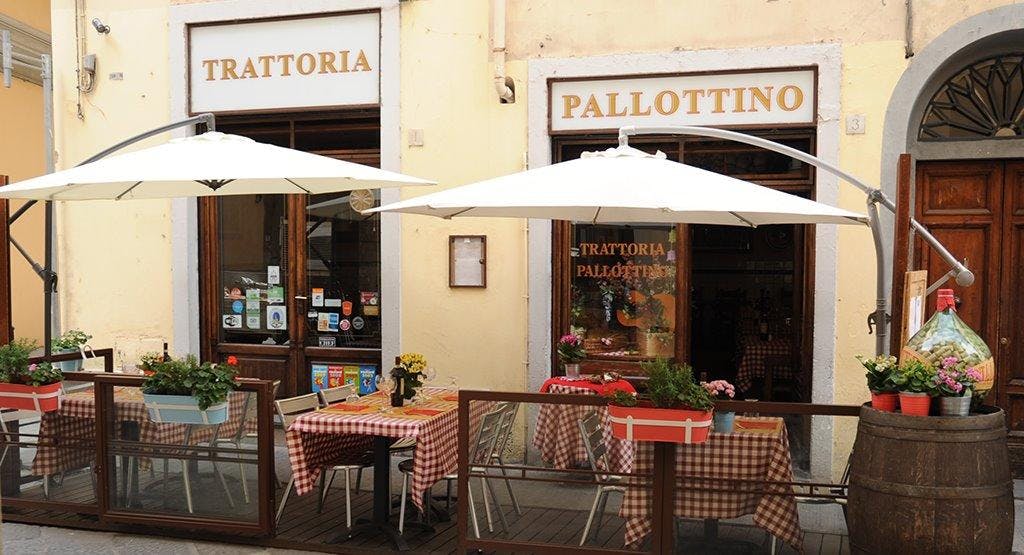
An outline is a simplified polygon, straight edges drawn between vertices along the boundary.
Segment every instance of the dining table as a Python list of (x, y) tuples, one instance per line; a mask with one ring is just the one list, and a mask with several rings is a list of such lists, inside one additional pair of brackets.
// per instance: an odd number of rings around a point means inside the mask
[[(734, 431), (730, 433), (712, 432), (704, 443), (676, 445), (674, 513), (676, 517), (701, 519), (713, 525), (719, 519), (736, 518), (748, 514), (753, 515), (753, 523), (800, 552), (804, 544), (795, 498), (792, 494), (793, 473), (786, 426), (782, 418), (736, 415), (734, 422)], [(627, 548), (637, 548), (652, 530), (652, 490), (648, 481), (629, 477), (620, 512), (626, 522), (624, 541)], [(650, 442), (637, 442), (633, 471), (636, 475), (651, 475), (654, 470), (654, 444)], [(706, 531), (715, 527), (706, 525)]]
[[(424, 495), (437, 481), (457, 470), (458, 434), (458, 391), (443, 388), (426, 387), (419, 391), (424, 400), (399, 407), (390, 407), (390, 398), (381, 392), (334, 404), (299, 416), (287, 430), (286, 438), (296, 494), (301, 495), (313, 490), (324, 468), (348, 452), (373, 449), (373, 506), (371, 519), (359, 519), (352, 529), (338, 534), (331, 542), (338, 542), (365, 533), (381, 533), (388, 537), (396, 550), (405, 551), (409, 546), (391, 519), (392, 504), (390, 496), (390, 445), (399, 438), (415, 438), (410, 496), (414, 506), (425, 512)], [(405, 532), (432, 529), (428, 524), (406, 521)], [(476, 403), (472, 406), (471, 422), (487, 411), (483, 403)]]
[[(783, 336), (773, 336), (765, 340), (755, 335), (745, 335), (740, 342), (740, 352), (737, 366), (736, 383), (736, 391), (741, 392), (749, 392), (754, 385), (755, 381), (764, 379), (768, 370), (767, 360), (772, 357), (787, 357), (791, 355), (792, 345), (790, 338)], [(795, 376), (794, 368), (788, 367), (772, 369), (781, 374), (773, 376), (773, 378), (785, 380), (793, 380)]]
[[(539, 406), (536, 426), (532, 441), (544, 462), (553, 468), (560, 469), (578, 468), (588, 464), (588, 457), (582, 436), (577, 424), (590, 410), (598, 410), (605, 430), (604, 440), (608, 448), (608, 470), (614, 472), (628, 472), (633, 464), (634, 443), (612, 437), (606, 408), (574, 405), (543, 404)], [(628, 381), (621, 379), (609, 381), (593, 380), (588, 376), (578, 378), (556, 377), (547, 380), (540, 389), (541, 393), (607, 396), (615, 391), (636, 392), (634, 387)]]

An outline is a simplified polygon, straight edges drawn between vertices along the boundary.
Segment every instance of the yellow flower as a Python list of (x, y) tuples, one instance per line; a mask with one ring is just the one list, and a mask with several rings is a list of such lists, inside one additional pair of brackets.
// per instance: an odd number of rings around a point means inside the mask
[(406, 369), (410, 373), (416, 374), (422, 372), (427, 366), (427, 362), (424, 356), (418, 353), (406, 353), (399, 356), (399, 364)]

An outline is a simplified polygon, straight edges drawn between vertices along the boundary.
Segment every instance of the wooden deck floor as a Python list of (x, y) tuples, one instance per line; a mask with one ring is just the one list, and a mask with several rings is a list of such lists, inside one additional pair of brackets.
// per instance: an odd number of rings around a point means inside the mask
[[(152, 528), (101, 523), (95, 516), (20, 509), (5, 506), (3, 516), (5, 520), (69, 527), (187, 537), (226, 542), (341, 553), (376, 553), (392, 551), (383, 536), (360, 536), (334, 544), (327, 543), (345, 530), (345, 508), (343, 490), (338, 488), (331, 492), (325, 511), (318, 513), (315, 494), (291, 498), (274, 538), (236, 538)], [(488, 533), (482, 507), (478, 507), (482, 536), (577, 547), (587, 516), (586, 511), (544, 507), (524, 507), (523, 515), (517, 515), (509, 505), (502, 507), (509, 525), (509, 534), (503, 535), (495, 517), (495, 534)], [(720, 543), (708, 546), (695, 544), (702, 534), (702, 523), (686, 521), (680, 525), (686, 553), (770, 553), (770, 540), (764, 531), (753, 526), (722, 523), (719, 529)], [(455, 553), (457, 548), (457, 527), (454, 518), (447, 522), (435, 523), (433, 532), (407, 537), (412, 553)], [(66, 478), (62, 485), (52, 487), (50, 496), (55, 499), (93, 501), (92, 486), (87, 474), (79, 473)], [(826, 554), (849, 553), (846, 536), (807, 533), (805, 537), (805, 552)], [(596, 539), (587, 545), (621, 549), (625, 522), (610, 509)], [(352, 498), (353, 519), (369, 516), (372, 501), (370, 492), (361, 492)], [(41, 485), (23, 489), (22, 499), (42, 499)], [(142, 489), (160, 487), (148, 473), (142, 473), (140, 480)], [(181, 501), (181, 486), (168, 488), (171, 507)], [(209, 508), (207, 500), (215, 496), (196, 494), (197, 510)], [(237, 512), (248, 510), (236, 494)], [(796, 553), (792, 548), (780, 545), (779, 553)]]

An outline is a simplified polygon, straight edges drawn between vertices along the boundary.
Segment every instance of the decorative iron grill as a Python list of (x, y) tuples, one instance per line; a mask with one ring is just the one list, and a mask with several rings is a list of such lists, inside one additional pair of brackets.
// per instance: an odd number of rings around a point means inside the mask
[(1024, 54), (1011, 54), (993, 57), (974, 63), (956, 74), (942, 85), (930, 101), (924, 113), (919, 131), (919, 141), (934, 141), (1019, 138), (1024, 134)]

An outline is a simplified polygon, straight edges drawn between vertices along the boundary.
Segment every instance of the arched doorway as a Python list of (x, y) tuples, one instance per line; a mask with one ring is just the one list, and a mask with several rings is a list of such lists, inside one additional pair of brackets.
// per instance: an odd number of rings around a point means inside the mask
[[(901, 153), (909, 153), (913, 160), (910, 209), (957, 257), (965, 259), (978, 278), (971, 288), (953, 287), (962, 301), (961, 316), (984, 337), (994, 352), (997, 369), (996, 386), (987, 401), (1006, 409), (1014, 459), (1024, 462), (1024, 331), (1018, 323), (1024, 316), (1024, 277), (1018, 269), (1024, 264), (1024, 47), (1024, 30), (1010, 27), (1024, 16), (1024, 6), (998, 8), (961, 22), (933, 41), (916, 57), (898, 84), (887, 111), (883, 163), (883, 188), (895, 190), (895, 159)], [(927, 269), (933, 281), (949, 270), (938, 258), (917, 243), (912, 244), (909, 268)]]

